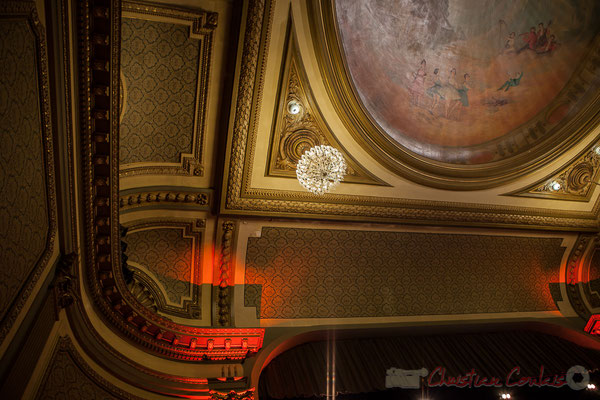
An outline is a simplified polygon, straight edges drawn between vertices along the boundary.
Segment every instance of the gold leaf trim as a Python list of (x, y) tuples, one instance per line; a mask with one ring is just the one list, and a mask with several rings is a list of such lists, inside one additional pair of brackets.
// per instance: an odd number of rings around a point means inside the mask
[[(598, 146), (598, 142), (595, 142), (579, 154), (565, 166), (546, 177), (527, 187), (507, 194), (507, 196), (545, 198), (559, 200), (582, 201), (586, 202), (590, 200), (597, 185), (593, 182), (597, 182), (600, 175), (600, 155), (595, 151)], [(560, 188), (556, 190), (552, 186), (555, 182), (560, 184)]]
[[(363, 167), (349, 154), (331, 131), (316, 103), (298, 52), (297, 40), (293, 34), (291, 15), (289, 18), (283, 67), (281, 73), (280, 86), (271, 135), (267, 176), (296, 178), (296, 165), (304, 152), (317, 145), (327, 145), (332, 146), (340, 150), (347, 162), (347, 174), (343, 182), (389, 186)], [(294, 115), (288, 112), (288, 108), (291, 102), (299, 105), (299, 113)]]

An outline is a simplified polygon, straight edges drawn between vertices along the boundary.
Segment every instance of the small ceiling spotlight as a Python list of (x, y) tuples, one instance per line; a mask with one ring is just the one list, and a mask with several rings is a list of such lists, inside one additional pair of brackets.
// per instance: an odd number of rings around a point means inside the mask
[(293, 100), (288, 103), (287, 108), (288, 112), (293, 115), (296, 115), (300, 113), (302, 109), (302, 106), (297, 101)]
[(503, 393), (502, 395), (501, 393), (501, 398), (504, 399), (511, 399), (511, 395), (507, 393)]
[(598, 147), (595, 147), (593, 151), (594, 151), (595, 155), (600, 157), (600, 146), (596, 146)]
[(560, 182), (556, 181), (554, 181), (550, 183), (549, 187), (551, 191), (556, 191), (560, 190), (562, 186)]
[(587, 386), (587, 389), (590, 390), (596, 390), (596, 388), (595, 384), (591, 383), (590, 382)]

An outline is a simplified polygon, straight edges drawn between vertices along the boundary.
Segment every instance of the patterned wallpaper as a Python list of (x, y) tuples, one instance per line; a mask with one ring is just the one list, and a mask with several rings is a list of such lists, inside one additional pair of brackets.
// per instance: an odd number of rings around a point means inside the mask
[(543, 238), (465, 235), (284, 228), (264, 227), (261, 238), (248, 238), (245, 280), (245, 305), (257, 307), (257, 318), (373, 317), (442, 314), (484, 313), (556, 310), (548, 284), (557, 281), (563, 251), (560, 238)]
[(127, 234), (125, 241), (128, 245), (126, 252), (129, 261), (135, 262), (145, 267), (155, 275), (167, 293), (169, 301), (179, 304), (183, 296), (189, 297), (190, 295), (193, 242), (193, 238), (185, 238), (181, 229), (165, 228), (138, 231)]
[(180, 162), (180, 153), (192, 153), (192, 147), (199, 55), (199, 40), (189, 39), (189, 27), (175, 24), (124, 18), (122, 22), (122, 38), (121, 65), (125, 90), (125, 105), (120, 128), (120, 162), (124, 164), (136, 162)]
[(38, 86), (35, 36), (25, 20), (14, 20), (0, 19), (0, 122), (0, 257), (2, 264), (0, 271), (0, 319), (4, 316), (10, 304), (33, 269), (45, 249), (47, 236), (49, 230), (44, 158)]
[(43, 381), (38, 391), (36, 399), (45, 399), (92, 400), (123, 399), (138, 399), (137, 397), (124, 392), (105, 380), (89, 367), (77, 352), (68, 337), (64, 337), (60, 339), (49, 366), (47, 367)]

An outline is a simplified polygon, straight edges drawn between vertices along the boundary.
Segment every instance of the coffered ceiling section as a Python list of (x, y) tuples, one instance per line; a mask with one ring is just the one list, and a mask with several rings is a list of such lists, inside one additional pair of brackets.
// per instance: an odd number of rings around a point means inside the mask
[[(415, 12), (410, 2), (382, 2), (369, 18), (368, 7), (351, 2), (320, 1), (306, 2), (257, 0), (249, 2), (243, 13), (226, 152), (226, 167), (220, 207), (222, 213), (445, 224), (496, 225), (531, 228), (597, 230), (598, 191), (593, 182), (600, 166), (595, 159), (581, 163), (583, 154), (595, 150), (598, 134), (598, 47), (596, 37), (598, 10), (591, 2), (587, 13), (566, 1), (564, 6), (573, 13), (570, 21), (555, 17), (558, 8), (543, 9), (542, 3), (531, 0), (502, 4), (494, 8), (494, 27), (472, 22), (479, 11), (471, 10), (466, 1), (453, 0), (446, 6), (428, 0)], [(306, 149), (318, 144), (328, 144), (340, 150), (350, 166), (346, 179), (330, 194), (315, 196), (299, 186), (294, 173), (296, 163)], [(435, 27), (438, 16), (452, 26), (454, 34), (424, 30), (433, 37), (427, 43), (395, 31), (393, 20), (414, 12), (417, 18)], [(505, 53), (503, 40), (543, 19), (546, 44), (561, 38), (546, 51), (524, 47), (520, 36)], [(539, 189), (567, 170), (576, 172), (559, 178), (565, 181), (561, 192), (538, 196)], [(452, 105), (433, 92), (435, 68), (440, 76), (439, 89), (454, 95)], [(467, 81), (462, 89), (447, 80), (447, 74), (455, 67)], [(525, 72), (518, 85), (512, 76), (496, 84), (496, 80), (519, 67)], [(384, 128), (392, 123), (381, 120), (383, 113), (403, 133), (394, 136)], [(290, 101), (299, 103), (299, 113), (290, 113)], [(383, 34), (381, 44), (376, 40), (378, 32)], [(514, 83), (497, 90), (507, 80)], [(379, 12), (385, 4), (389, 12)], [(439, 47), (441, 56), (433, 57)], [(504, 37), (501, 29), (510, 29)]]
[(201, 253), (203, 220), (195, 221), (155, 220), (132, 224), (124, 240), (127, 245), (126, 251), (128, 267), (133, 274), (133, 279), (129, 282), (128, 287), (137, 298), (141, 302), (147, 307), (164, 315), (193, 319), (201, 319), (202, 281), (202, 257)]
[[(206, 146), (212, 144), (216, 119), (215, 114), (219, 100), (220, 78), (221, 71), (214, 66), (220, 67), (223, 50), (223, 46), (215, 46), (215, 42), (222, 42), (225, 28), (218, 30), (219, 23), (227, 23), (228, 13), (184, 8), (139, 2), (124, 2), (122, 6), (120, 151), (120, 177), (140, 175), (172, 175), (202, 177), (212, 170), (206, 165), (212, 162), (212, 147), (207, 151)], [(228, 4), (224, 4), (222, 8), (227, 11)]]
[(435, 234), (424, 232), (376, 231), (357, 228), (351, 229), (312, 228), (306, 225), (294, 227), (272, 226), (265, 224), (260, 231), (260, 237), (248, 237), (245, 264), (244, 306), (256, 308), (256, 319), (274, 320), (324, 318), (353, 318), (394, 317), (497, 313), (541, 312), (557, 310), (556, 300), (560, 298), (559, 273), (565, 249), (562, 238), (549, 236), (528, 237), (511, 235), (466, 235), (451, 231)]

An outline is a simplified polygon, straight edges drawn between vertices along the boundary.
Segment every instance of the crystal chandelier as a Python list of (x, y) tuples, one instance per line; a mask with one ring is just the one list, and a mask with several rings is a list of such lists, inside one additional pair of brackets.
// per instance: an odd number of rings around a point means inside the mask
[(317, 195), (323, 195), (331, 190), (342, 181), (346, 172), (346, 163), (341, 153), (336, 149), (330, 146), (320, 145), (307, 150), (302, 156), (297, 165), (296, 170), (297, 178), (302, 186), (311, 192)]

